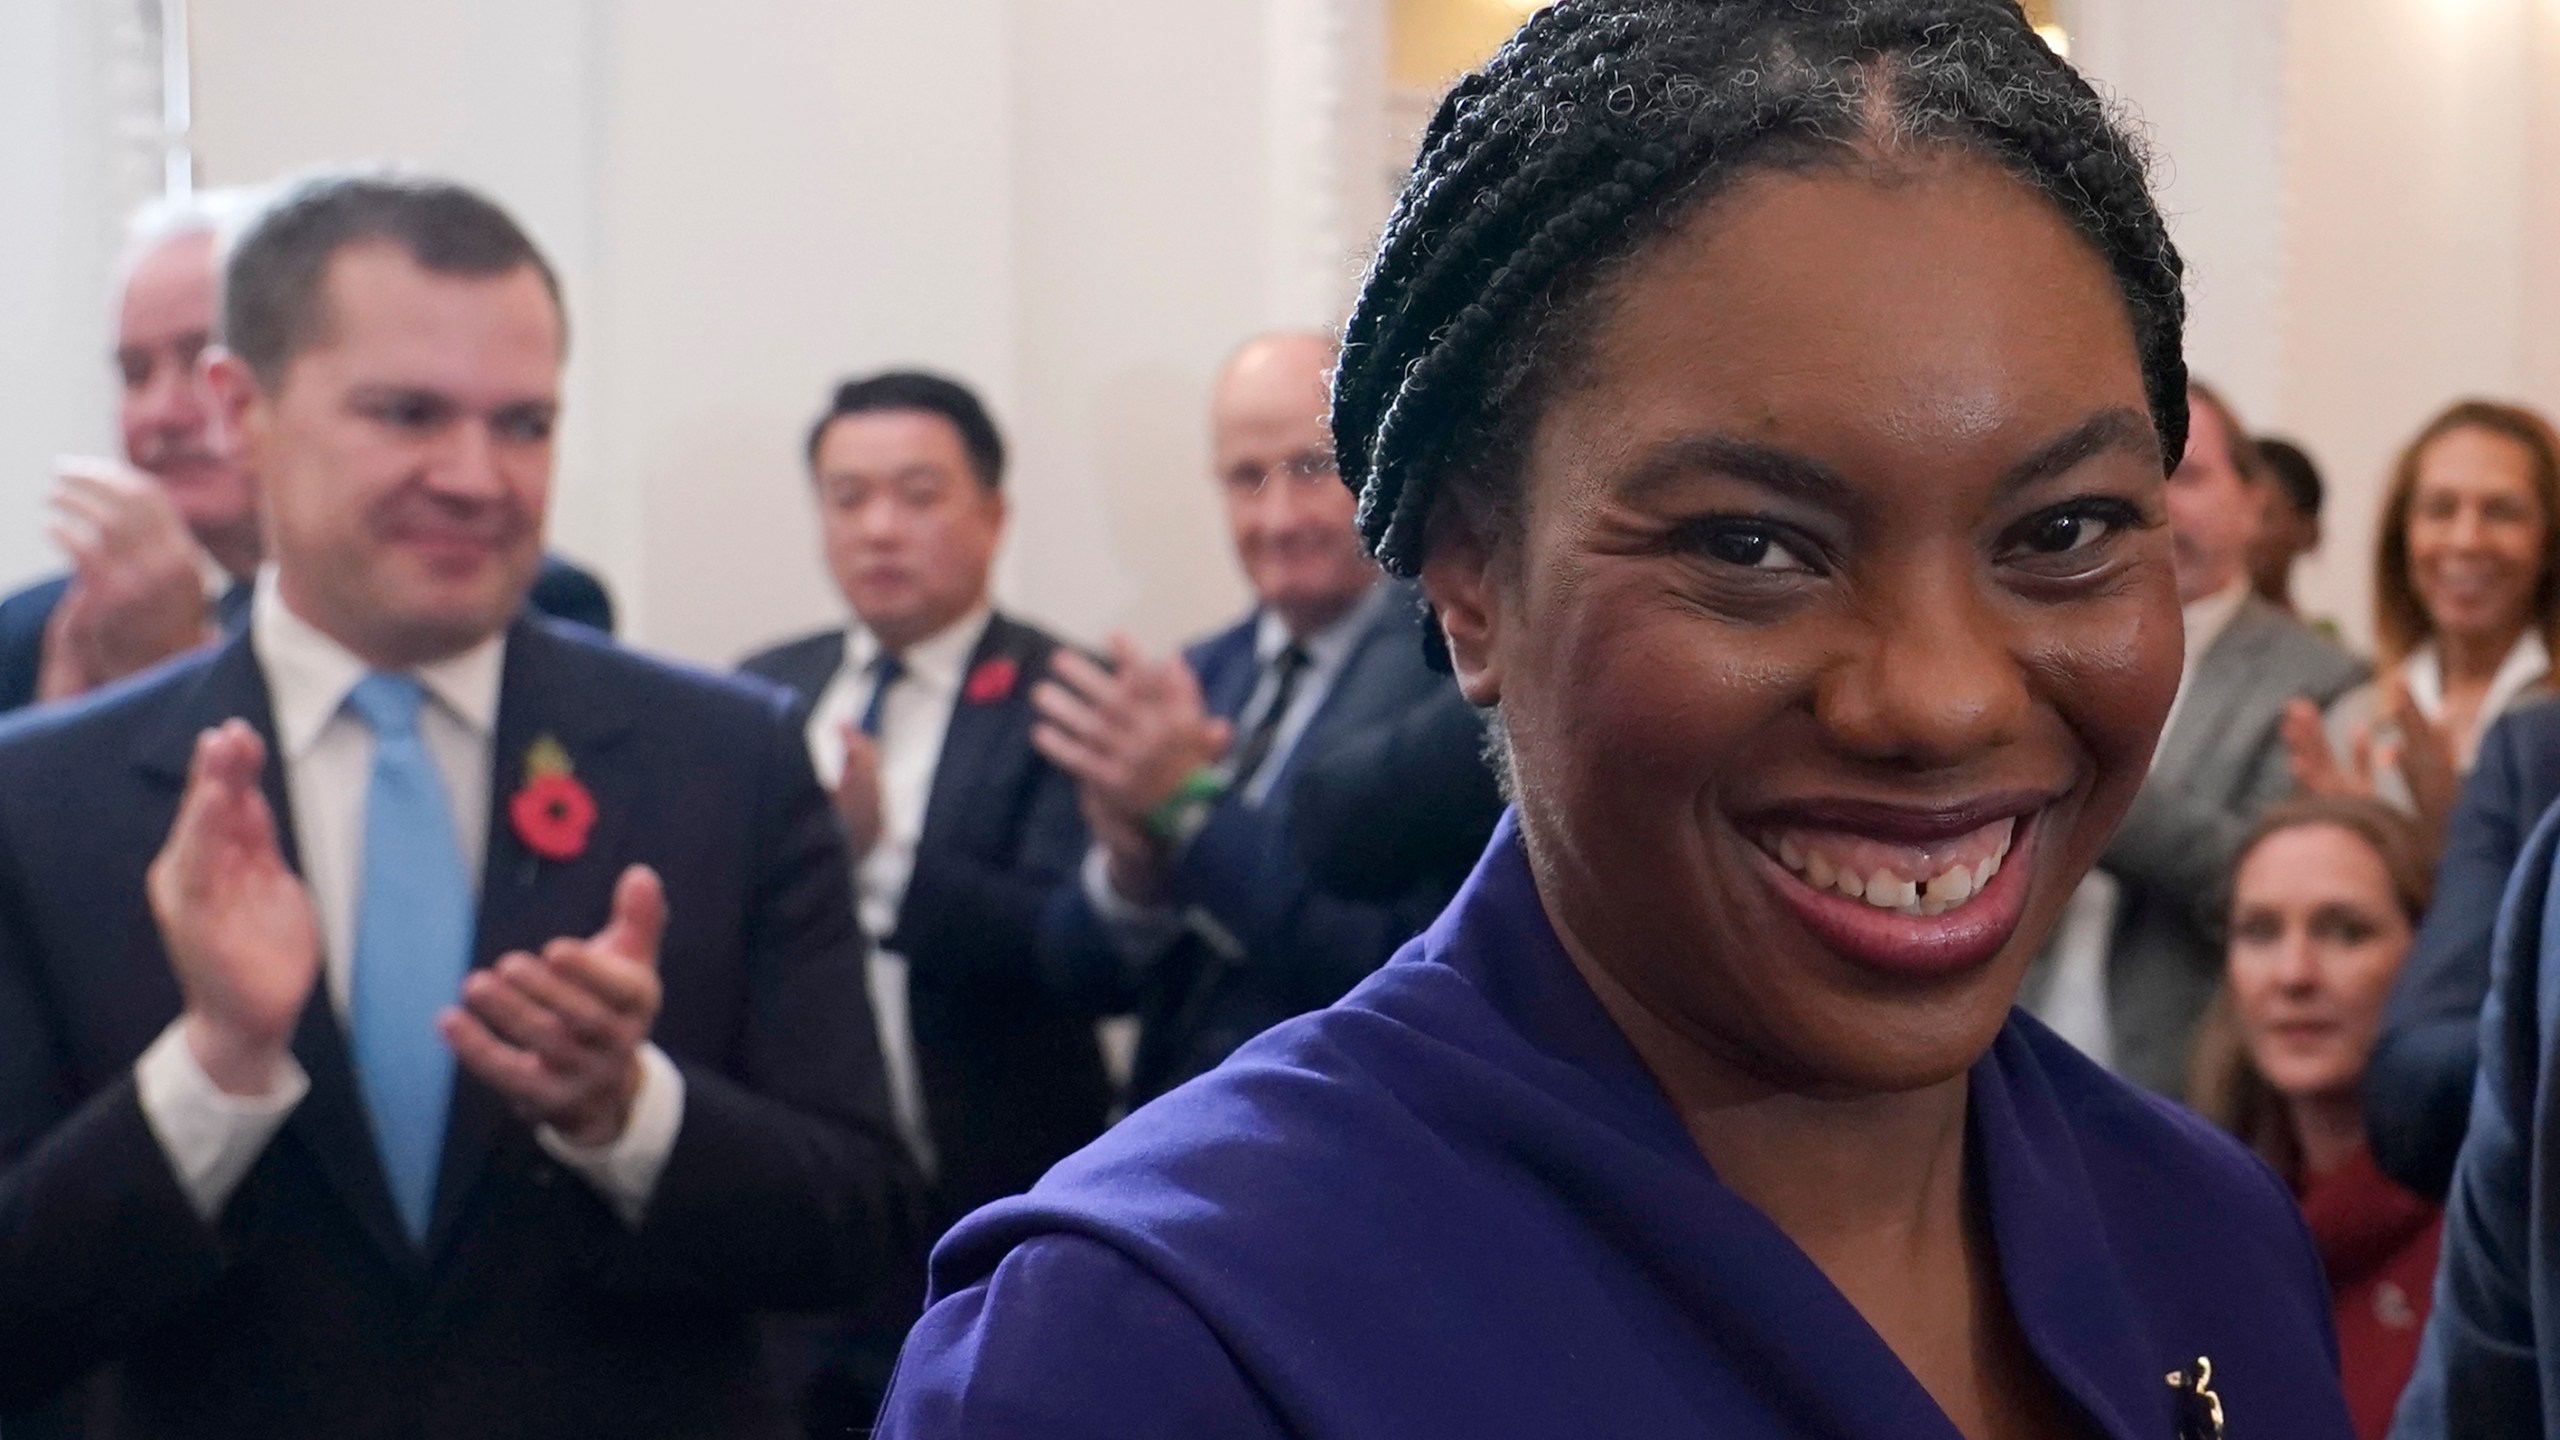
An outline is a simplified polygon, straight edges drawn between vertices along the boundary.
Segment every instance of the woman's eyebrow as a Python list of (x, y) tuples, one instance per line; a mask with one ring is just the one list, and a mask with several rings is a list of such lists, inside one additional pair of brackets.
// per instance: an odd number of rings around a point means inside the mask
[[(1623, 497), (1638, 502), (1677, 482), (1711, 474), (1746, 482), (1824, 509), (1843, 512), (1864, 504), (1857, 487), (1838, 470), (1810, 456), (1730, 436), (1704, 434), (1675, 437), (1652, 448), (1621, 476), (1616, 488)], [(1997, 492), (2003, 496), (2068, 472), (2103, 454), (2118, 450), (2156, 461), (2160, 443), (2151, 417), (2130, 407), (2114, 407), (2096, 414), (2002, 473)]]
[(2119, 450), (2156, 462), (2160, 452), (2159, 437), (2152, 418), (2141, 411), (2117, 406), (2096, 415), (2011, 468), (2000, 478), (1999, 493), (2005, 496), (2044, 480), (2065, 474), (2106, 453)]
[(1675, 437), (1651, 448), (1621, 476), (1615, 488), (1629, 501), (1642, 501), (1679, 481), (1718, 474), (1798, 499), (1810, 505), (1837, 511), (1856, 505), (1856, 488), (1839, 472), (1823, 462), (1796, 453), (1727, 436), (1708, 434)]

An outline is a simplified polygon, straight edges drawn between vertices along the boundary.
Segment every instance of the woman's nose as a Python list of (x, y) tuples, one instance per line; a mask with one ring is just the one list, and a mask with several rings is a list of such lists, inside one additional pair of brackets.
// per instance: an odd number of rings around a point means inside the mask
[(1863, 757), (1921, 768), (1946, 768), (1964, 763), (2017, 739), (2030, 703), (2027, 679), (2004, 618), (1970, 579), (1937, 574), (1875, 594), (1861, 609), (1862, 640), (1820, 687), (1816, 710), (1825, 728), (1843, 749)]

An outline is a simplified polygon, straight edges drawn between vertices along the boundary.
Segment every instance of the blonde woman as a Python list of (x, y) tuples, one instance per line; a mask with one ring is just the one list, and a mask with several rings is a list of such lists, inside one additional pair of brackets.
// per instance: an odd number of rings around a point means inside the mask
[(2385, 1001), (2406, 959), (2432, 880), (2426, 839), (2408, 815), (2368, 798), (2313, 796), (2286, 802), (2263, 817), (2243, 847), (2235, 870), (2226, 983), (2199, 1035), (2191, 1076), (2196, 1108), (2257, 1150), (2294, 1188), (2329, 1276), (2349, 1407), (2359, 1436), (2380, 1440), (2415, 1364), (2442, 1233), (2442, 1208), (2387, 1179), (2369, 1152), (2359, 1088), (2381, 1027)]

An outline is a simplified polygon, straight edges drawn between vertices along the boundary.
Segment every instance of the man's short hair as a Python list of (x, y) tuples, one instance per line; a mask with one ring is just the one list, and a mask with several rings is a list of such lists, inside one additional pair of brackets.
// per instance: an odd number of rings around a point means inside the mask
[(270, 390), (278, 386), (294, 358), (324, 338), (329, 327), (324, 283), (331, 260), (350, 247), (367, 243), (395, 244), (419, 266), (441, 276), (497, 278), (529, 265), (536, 270), (560, 315), (564, 345), (567, 323), (557, 275), (531, 239), (501, 207), (450, 181), (385, 171), (332, 171), (303, 177), (285, 184), (232, 246), (225, 269), (220, 339)]
[(2294, 510), (2309, 520), (2321, 518), (2325, 487), (2315, 461), (2298, 445), (2283, 438), (2260, 436), (2256, 445), (2272, 474), (2287, 495)]
[(890, 371), (843, 382), (834, 393), (830, 405), (809, 430), (806, 447), (808, 462), (814, 471), (821, 440), (830, 425), (849, 416), (883, 412), (908, 411), (929, 413), (947, 420), (959, 434), (980, 484), (992, 492), (1001, 488), (1006, 456), (1003, 439), (980, 398), (964, 384), (940, 375), (917, 371)]

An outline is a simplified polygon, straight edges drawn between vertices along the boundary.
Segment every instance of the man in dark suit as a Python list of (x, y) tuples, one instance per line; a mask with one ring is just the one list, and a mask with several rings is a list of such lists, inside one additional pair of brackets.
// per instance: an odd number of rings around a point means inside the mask
[(2394, 1180), (2420, 1195), (2445, 1197), (2470, 1116), (2480, 1059), (2481, 1010), (2492, 984), (2492, 944), (2503, 901), (2530, 833), (2560, 797), (2560, 704), (2546, 701), (2519, 709), (2497, 721), (2484, 737), (2449, 826), (2431, 904), (2393, 993), (2363, 1082), (2370, 1139), (2376, 1161)]
[(1429, 921), (1447, 892), (1427, 879), (1388, 900), (1354, 901), (1324, 893), (1292, 846), (1291, 780), (1311, 759), (1399, 721), (1454, 688), (1425, 664), (1423, 607), (1410, 588), (1386, 583), (1359, 544), (1353, 499), (1335, 471), (1326, 411), (1332, 344), (1320, 335), (1272, 335), (1243, 346), (1219, 377), (1213, 404), (1213, 450), (1236, 551), (1257, 600), (1253, 614), (1174, 659), (1154, 659), (1119, 641), (1111, 670), (1067, 652), (1036, 696), (1044, 721), (1034, 741), (1075, 779), (1095, 841), (1077, 885), (1053, 900), (1043, 950), (1055, 985), (1097, 1009), (1137, 1014), (1141, 1028), (1130, 1098), (1139, 1102), (1204, 1071), (1270, 1024), (1337, 1000)]
[[(254, 203), (243, 191), (220, 191), (146, 208), (133, 222), (116, 305), (119, 426), (126, 463), (90, 458), (66, 459), (57, 480), (55, 534), (72, 561), (72, 572), (40, 580), (0, 600), (0, 711), (81, 694), (185, 652), (246, 623), (252, 578), (263, 554), (255, 482), (237, 456), (217, 442), (198, 369), (214, 328), (221, 229), (246, 221)], [(592, 575), (548, 556), (529, 596), (535, 610), (612, 632), (611, 600)]]
[[(899, 1128), (931, 1178), (943, 1222), (1028, 1187), (1054, 1163), (1101, 1132), (1112, 1096), (1091, 1020), (1044, 989), (1037, 961), (1038, 920), (1049, 897), (1070, 879), (1087, 843), (1071, 781), (1032, 750), (1030, 689), (1060, 647), (1055, 638), (992, 609), (990, 577), (1005, 518), (1003, 440), (980, 400), (964, 386), (936, 375), (893, 371), (844, 383), (812, 428), (806, 447), (825, 558), (852, 620), (760, 653), (743, 668), (792, 690), (809, 749), (852, 838), (857, 895), (867, 930), (884, 938), (868, 963)], [(860, 1321), (828, 1362), (809, 1398), (813, 1434), (868, 1423), (923, 1287), (919, 1262), (909, 1309)]]
[(214, 390), (262, 482), (271, 557), (247, 633), (126, 685), (0, 728), (0, 1406), (79, 1388), (89, 1436), (788, 1436), (752, 1312), (765, 1307), (857, 1303), (903, 1245), (911, 1186), (887, 1121), (839, 829), (776, 694), (678, 670), (521, 611), (539, 560), (564, 331), (553, 273), (508, 216), (466, 190), (429, 180), (342, 175), (305, 181), (259, 220), (231, 259)]

